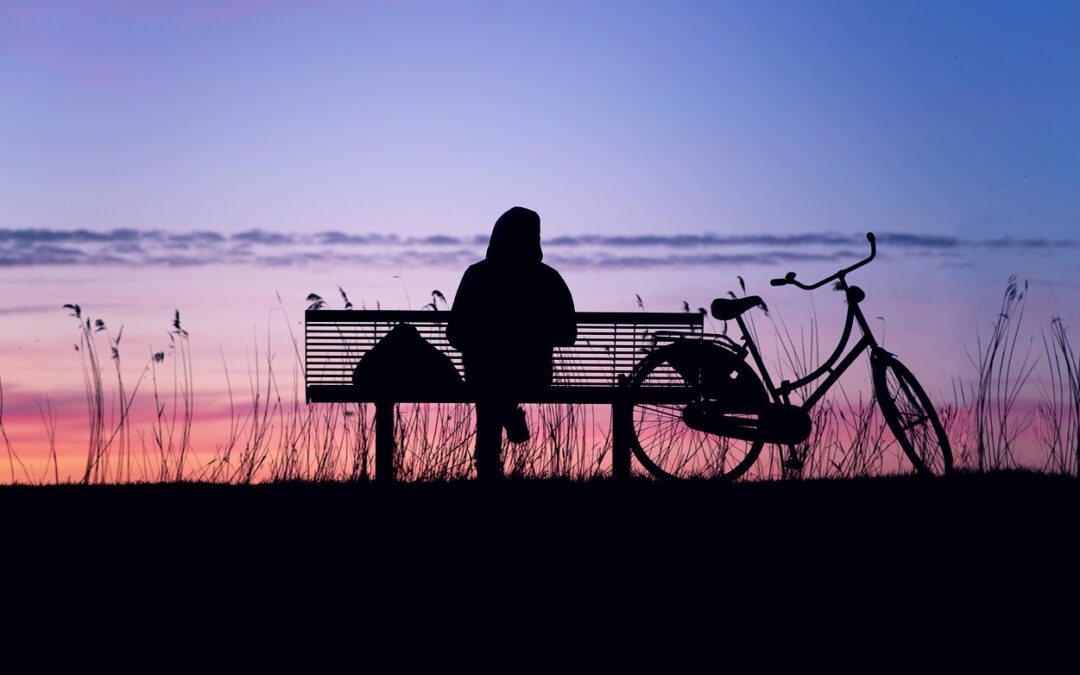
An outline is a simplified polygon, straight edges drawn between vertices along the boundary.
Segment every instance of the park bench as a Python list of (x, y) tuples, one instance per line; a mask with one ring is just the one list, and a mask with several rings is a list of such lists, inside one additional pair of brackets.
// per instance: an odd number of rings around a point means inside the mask
[[(685, 386), (674, 374), (669, 384), (662, 379), (652, 381), (648, 390), (635, 392), (633, 401), (629, 401), (626, 383), (638, 362), (656, 347), (658, 341), (703, 334), (703, 313), (599, 312), (577, 312), (578, 335), (575, 345), (555, 348), (553, 385), (539, 390), (524, 403), (608, 404), (612, 406), (612, 474), (617, 477), (629, 477), (632, 433), (631, 404), (643, 402), (642, 395), (650, 402), (676, 402), (688, 396)], [(348, 310), (308, 310), (305, 315), (305, 378), (306, 398), (309, 403), (375, 403), (376, 450), (375, 473), (378, 482), (394, 481), (394, 406), (398, 403), (476, 403), (467, 385), (452, 390), (418, 387), (413, 391), (399, 392), (389, 401), (384, 391), (353, 380), (353, 371), (363, 355), (395, 326), (402, 323), (413, 325), (423, 338), (449, 357), (463, 377), (461, 354), (448, 344), (445, 328), (451, 313), (443, 311)]]

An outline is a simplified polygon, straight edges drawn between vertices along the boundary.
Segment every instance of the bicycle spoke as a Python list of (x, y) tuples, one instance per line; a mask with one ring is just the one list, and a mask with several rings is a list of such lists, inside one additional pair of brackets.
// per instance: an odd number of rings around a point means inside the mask
[[(638, 450), (646, 456), (640, 460), (666, 475), (685, 478), (696, 477), (725, 477), (738, 467), (741, 474), (756, 457), (760, 447), (751, 442), (732, 439), (689, 428), (683, 418), (684, 404), (637, 403), (633, 407), (633, 420)], [(657, 356), (646, 357), (647, 366), (636, 374), (632, 385), (642, 397), (659, 386), (695, 388), (697, 383), (708, 378), (710, 371), (701, 363), (697, 362), (698, 353), (681, 353), (683, 370), (694, 382), (687, 382), (669, 363)], [(743, 369), (738, 375), (747, 379), (745, 385), (740, 379), (739, 386), (751, 389), (756, 381), (752, 371), (742, 363), (723, 356), (726, 360), (721, 368), (725, 373), (736, 367)], [(758, 392), (750, 392), (765, 398), (764, 387)]]

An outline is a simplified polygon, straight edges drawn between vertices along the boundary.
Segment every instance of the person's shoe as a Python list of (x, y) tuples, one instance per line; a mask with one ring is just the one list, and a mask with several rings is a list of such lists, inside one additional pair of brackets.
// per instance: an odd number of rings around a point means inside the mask
[(525, 412), (521, 407), (517, 407), (513, 411), (509, 413), (505, 422), (506, 438), (512, 443), (519, 444), (528, 441), (530, 437), (530, 432), (526, 421)]

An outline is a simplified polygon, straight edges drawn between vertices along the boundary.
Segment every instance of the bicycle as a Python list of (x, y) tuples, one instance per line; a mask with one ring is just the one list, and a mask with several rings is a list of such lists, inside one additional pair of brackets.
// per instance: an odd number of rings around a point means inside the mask
[[(860, 307), (866, 293), (847, 282), (847, 275), (871, 262), (877, 254), (874, 233), (866, 234), (871, 250), (869, 257), (811, 285), (799, 282), (794, 272), (770, 282), (772, 286), (792, 286), (809, 291), (835, 281), (835, 289), (844, 293), (848, 308), (843, 332), (834, 351), (816, 370), (799, 379), (774, 384), (742, 314), (765, 303), (759, 296), (713, 300), (710, 310), (714, 319), (736, 322), (741, 334), (741, 344), (725, 335), (709, 335), (698, 338), (677, 337), (651, 351), (636, 366), (628, 379), (630, 400), (648, 400), (642, 388), (677, 385), (689, 394), (682, 400), (670, 403), (634, 403), (631, 449), (642, 466), (659, 478), (703, 477), (732, 481), (740, 477), (754, 464), (766, 443), (786, 445), (790, 452), (784, 466), (794, 469), (802, 468), (794, 447), (810, 437), (812, 424), (809, 412), (863, 352), (869, 350), (874, 393), (886, 423), (915, 469), (919, 474), (939, 476), (952, 471), (952, 454), (948, 438), (931, 401), (907, 367), (878, 344)], [(797, 406), (790, 403), (791, 394), (826, 376)], [(863, 336), (844, 354), (856, 325)], [(745, 360), (749, 354), (758, 372)]]

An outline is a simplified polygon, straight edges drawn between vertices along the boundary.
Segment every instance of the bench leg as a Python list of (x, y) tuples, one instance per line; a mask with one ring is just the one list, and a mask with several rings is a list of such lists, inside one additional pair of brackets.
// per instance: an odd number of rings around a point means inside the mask
[(631, 474), (631, 457), (630, 436), (633, 432), (632, 419), (632, 405), (616, 403), (612, 407), (612, 476), (616, 479), (629, 479)]
[(378, 483), (389, 484), (395, 481), (394, 459), (395, 443), (394, 414), (395, 404), (391, 402), (377, 402), (375, 406), (376, 445), (375, 452), (375, 478)]
[(476, 441), (474, 457), (477, 480), (484, 482), (490, 482), (502, 479), (504, 475), (502, 460), (503, 426), (508, 406), (504, 403), (481, 401), (476, 403)]

